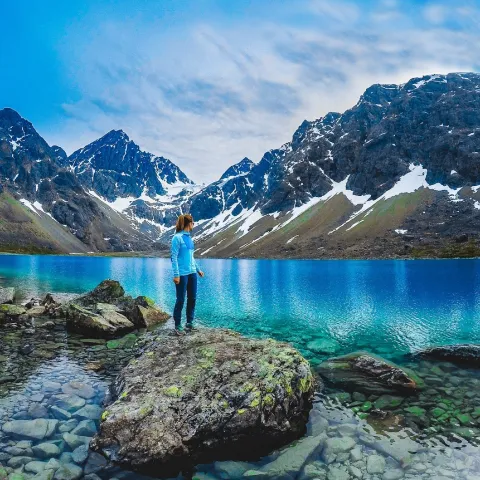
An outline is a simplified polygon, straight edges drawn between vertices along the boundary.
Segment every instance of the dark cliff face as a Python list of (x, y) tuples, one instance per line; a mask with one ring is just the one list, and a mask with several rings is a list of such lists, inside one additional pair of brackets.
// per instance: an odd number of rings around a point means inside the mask
[(158, 157), (143, 151), (121, 130), (112, 130), (104, 136), (72, 154), (68, 161), (81, 182), (86, 188), (92, 190), (109, 201), (114, 201), (119, 197), (128, 197), (139, 198), (143, 194), (152, 198), (167, 194), (167, 184), (174, 184), (178, 183), (193, 184), (179, 168), (166, 158)]

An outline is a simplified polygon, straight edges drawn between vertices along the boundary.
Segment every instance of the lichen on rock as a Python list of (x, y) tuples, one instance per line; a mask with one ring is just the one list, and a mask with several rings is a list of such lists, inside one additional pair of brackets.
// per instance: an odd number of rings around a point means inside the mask
[(229, 330), (217, 329), (201, 329), (182, 338), (164, 333), (153, 335), (144, 348), (144, 354), (124, 368), (112, 387), (113, 403), (108, 406), (108, 415), (103, 417), (99, 433), (90, 446), (103, 453), (113, 461), (134, 470), (156, 475), (173, 475), (190, 466), (214, 460), (257, 457), (298, 438), (303, 434), (311, 404), (315, 382), (308, 362), (290, 345), (270, 340), (249, 339)]

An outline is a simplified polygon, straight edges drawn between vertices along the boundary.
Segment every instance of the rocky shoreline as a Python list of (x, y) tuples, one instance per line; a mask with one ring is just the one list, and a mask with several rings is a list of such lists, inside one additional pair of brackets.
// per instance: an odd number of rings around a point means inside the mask
[(130, 298), (118, 282), (104, 281), (90, 293), (75, 298), (46, 295), (42, 300), (32, 299), (24, 305), (15, 304), (15, 290), (0, 289), (0, 316), (0, 480), (97, 480), (139, 478), (139, 473), (162, 477), (183, 471), (183, 478), (201, 480), (239, 479), (328, 480), (392, 480), (406, 478), (456, 478), (475, 480), (477, 464), (470, 455), (480, 436), (478, 345), (441, 346), (416, 352), (399, 365), (364, 350), (334, 357), (340, 346), (332, 339), (311, 339), (308, 344), (310, 364), (290, 345), (272, 340), (249, 339), (226, 329), (201, 329), (185, 337), (172, 336), (167, 328), (148, 332), (146, 327), (162, 326), (169, 316), (145, 297)]

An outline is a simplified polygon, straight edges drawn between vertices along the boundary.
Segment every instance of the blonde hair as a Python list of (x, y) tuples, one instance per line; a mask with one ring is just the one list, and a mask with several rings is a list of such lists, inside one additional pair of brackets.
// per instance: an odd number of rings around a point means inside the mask
[(178, 217), (176, 224), (176, 232), (178, 232), (182, 231), (192, 223), (193, 223), (193, 218), (191, 214), (183, 214)]

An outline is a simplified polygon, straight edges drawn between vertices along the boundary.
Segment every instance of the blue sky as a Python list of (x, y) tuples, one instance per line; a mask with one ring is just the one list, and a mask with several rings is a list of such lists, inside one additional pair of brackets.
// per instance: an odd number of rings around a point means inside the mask
[(216, 179), (228, 166), (246, 156), (258, 162), (264, 152), (289, 140), (301, 120), (318, 118), (329, 111), (343, 111), (356, 103), (360, 94), (372, 83), (402, 83), (415, 76), (454, 71), (480, 71), (480, 1), (441, 1), (387, 0), (369, 1), (314, 0), (73, 0), (69, 2), (53, 0), (17, 0), (2, 4), (2, 38), (0, 56), (3, 71), (0, 77), (0, 107), (9, 106), (31, 121), (50, 144), (59, 144), (69, 153), (113, 129), (122, 129), (145, 150), (168, 157), (179, 165), (194, 181), (207, 182)]

